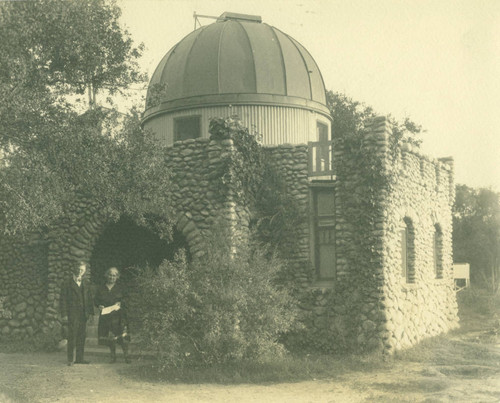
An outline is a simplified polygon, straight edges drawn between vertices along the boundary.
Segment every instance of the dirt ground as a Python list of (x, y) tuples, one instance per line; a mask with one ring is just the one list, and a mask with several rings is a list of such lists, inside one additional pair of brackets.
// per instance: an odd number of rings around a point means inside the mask
[[(371, 401), (394, 402), (500, 402), (500, 366), (490, 365), (473, 365), (461, 366), (444, 364), (432, 366), (422, 363), (395, 361), (382, 370), (350, 372), (331, 379), (314, 380), (291, 383), (222, 385), (218, 384), (186, 384), (163, 382), (146, 382), (136, 377), (136, 367), (144, 364), (136, 361), (129, 365), (122, 363), (111, 365), (104, 356), (88, 356), (93, 361), (88, 365), (65, 366), (64, 352), (59, 353), (11, 354), (0, 353), (0, 402), (154, 402), (159, 401), (182, 402), (363, 402)], [(500, 359), (500, 346), (490, 346), (492, 358)]]
[(173, 379), (154, 380), (144, 376), (140, 369), (150, 365), (147, 361), (135, 360), (129, 365), (121, 362), (109, 364), (107, 355), (95, 353), (86, 354), (90, 365), (65, 366), (65, 352), (24, 354), (20, 353), (0, 353), (0, 402), (202, 402), (419, 402), (500, 402), (500, 369), (499, 306), (485, 314), (464, 315), (461, 329), (443, 337), (429, 340), (380, 364), (357, 365), (315, 377), (312, 373), (304, 374), (301, 381), (272, 383), (233, 383), (229, 385), (217, 383), (188, 383)]

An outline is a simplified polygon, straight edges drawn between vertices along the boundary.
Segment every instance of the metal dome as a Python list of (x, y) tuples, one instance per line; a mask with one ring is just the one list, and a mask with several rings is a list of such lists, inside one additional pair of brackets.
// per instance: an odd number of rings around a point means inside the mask
[[(166, 54), (154, 72), (149, 85), (145, 115), (145, 120), (157, 114), (208, 105), (237, 104), (253, 105), (280, 105), (310, 109), (325, 114), (329, 114), (326, 104), (324, 83), (318, 67), (311, 55), (300, 43), (276, 28), (262, 22), (260, 17), (229, 13), (223, 13), (215, 23), (199, 28), (185, 37)], [(155, 95), (155, 90), (161, 89)]]

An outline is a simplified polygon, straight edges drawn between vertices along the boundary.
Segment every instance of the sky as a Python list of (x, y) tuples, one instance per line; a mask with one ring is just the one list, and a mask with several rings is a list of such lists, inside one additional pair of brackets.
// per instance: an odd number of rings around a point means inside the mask
[[(422, 152), (434, 158), (453, 156), (455, 163), (455, 182), (474, 187), (486, 187), (500, 192), (500, 0), (253, 0), (117, 0), (122, 12), (121, 21), (128, 29), (134, 42), (147, 46), (140, 64), (150, 77), (163, 56), (178, 42), (194, 29), (193, 13), (212, 16), (218, 16), (227, 11), (261, 16), (264, 22), (283, 31), (301, 43), (311, 53), (322, 73), (326, 89), (342, 93), (373, 108), (380, 115), (391, 115), (398, 119), (408, 117), (424, 127)], [(199, 18), (204, 26), (215, 20)]]

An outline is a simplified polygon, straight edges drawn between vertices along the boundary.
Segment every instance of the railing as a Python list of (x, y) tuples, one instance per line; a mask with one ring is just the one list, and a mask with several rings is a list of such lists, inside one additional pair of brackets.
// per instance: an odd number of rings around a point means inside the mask
[(315, 142), (309, 142), (308, 145), (309, 150), (308, 173), (309, 177), (326, 176), (334, 176), (333, 167), (333, 141), (317, 141)]

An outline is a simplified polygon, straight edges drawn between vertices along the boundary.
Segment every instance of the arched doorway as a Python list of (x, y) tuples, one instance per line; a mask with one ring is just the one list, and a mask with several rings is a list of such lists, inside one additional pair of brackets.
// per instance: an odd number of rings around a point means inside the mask
[(182, 248), (186, 250), (188, 259), (190, 258), (187, 240), (181, 232), (174, 228), (172, 239), (162, 239), (152, 229), (138, 225), (130, 218), (125, 216), (115, 223), (108, 223), (95, 243), (89, 263), (91, 268), (91, 279), (94, 288), (103, 283), (105, 271), (110, 267), (117, 267), (121, 273), (120, 282), (126, 291), (126, 303), (128, 307), (128, 316), (131, 328), (136, 330), (140, 321), (138, 316), (141, 305), (141, 296), (137, 287), (136, 276), (146, 266), (155, 269), (166, 259), (173, 260), (177, 252)]
[(104, 281), (104, 273), (111, 266), (117, 267), (122, 273), (123, 280), (129, 280), (138, 269), (146, 267), (157, 268), (164, 259), (172, 260), (179, 249), (183, 248), (189, 253), (187, 241), (180, 231), (174, 229), (171, 240), (160, 238), (154, 231), (149, 228), (137, 225), (131, 218), (124, 216), (117, 223), (108, 223), (97, 240), (90, 259), (91, 275), (92, 283), (97, 284)]

